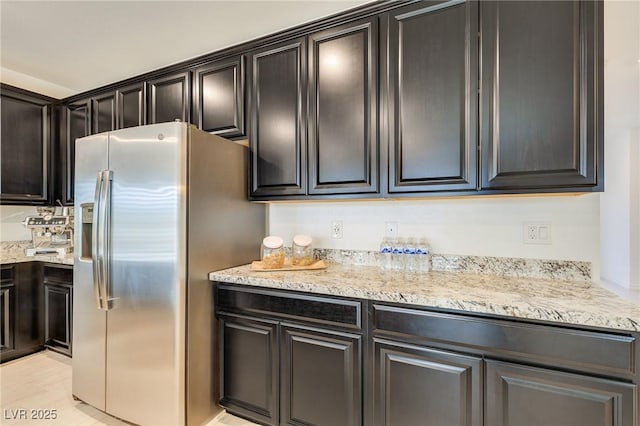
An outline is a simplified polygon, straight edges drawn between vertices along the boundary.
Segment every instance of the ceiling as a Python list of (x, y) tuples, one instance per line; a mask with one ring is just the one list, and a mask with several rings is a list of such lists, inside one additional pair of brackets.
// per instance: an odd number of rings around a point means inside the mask
[(299, 0), (277, 1), (266, 0), (153, 1), (36, 1), (0, 0), (0, 81), (57, 98), (63, 98), (195, 57), (364, 4), (372, 0)]

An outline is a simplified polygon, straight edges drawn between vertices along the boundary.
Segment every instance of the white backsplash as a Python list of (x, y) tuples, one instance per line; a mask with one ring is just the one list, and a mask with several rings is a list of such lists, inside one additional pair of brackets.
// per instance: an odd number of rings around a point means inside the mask
[(37, 214), (36, 207), (30, 206), (12, 206), (2, 205), (0, 208), (0, 241), (18, 241), (31, 240), (32, 236), (31, 231), (24, 226), (22, 222), (26, 216)]
[[(269, 208), (269, 232), (283, 237), (289, 245), (294, 234), (303, 233), (313, 236), (315, 248), (377, 251), (384, 233), (384, 223), (389, 221), (398, 222), (398, 236), (423, 236), (428, 238), (433, 252), (460, 255), (579, 261), (591, 262), (591, 276), (599, 277), (599, 193), (578, 196), (492, 197), (437, 198), (421, 200), (390, 200), (366, 201), (270, 203)], [(550, 222), (552, 226), (552, 245), (531, 245), (523, 243), (523, 222)], [(341, 220), (343, 225), (343, 239), (332, 239), (330, 233), (332, 220)]]

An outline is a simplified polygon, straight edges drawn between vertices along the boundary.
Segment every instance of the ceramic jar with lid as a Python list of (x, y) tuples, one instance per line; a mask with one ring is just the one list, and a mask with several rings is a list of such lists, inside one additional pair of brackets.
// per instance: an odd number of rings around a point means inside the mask
[(313, 253), (312, 238), (309, 236), (300, 234), (293, 237), (292, 252), (292, 264), (298, 266), (305, 266), (313, 264), (315, 262)]

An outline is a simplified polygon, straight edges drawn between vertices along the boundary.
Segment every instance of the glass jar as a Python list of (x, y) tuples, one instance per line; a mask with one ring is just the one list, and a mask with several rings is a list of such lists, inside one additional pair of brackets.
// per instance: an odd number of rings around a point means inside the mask
[(276, 269), (284, 267), (285, 255), (283, 245), (283, 238), (276, 236), (269, 236), (263, 239), (262, 248), (262, 254), (261, 259), (263, 268), (268, 269)]
[(312, 239), (309, 235), (297, 235), (293, 237), (292, 252), (292, 264), (298, 266), (305, 266), (313, 264), (315, 261), (313, 252)]

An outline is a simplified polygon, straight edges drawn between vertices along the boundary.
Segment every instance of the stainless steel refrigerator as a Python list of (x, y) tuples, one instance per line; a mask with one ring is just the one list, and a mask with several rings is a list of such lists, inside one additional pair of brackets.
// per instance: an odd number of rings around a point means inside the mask
[(165, 123), (113, 131), (77, 139), (75, 155), (75, 249), (74, 262), (72, 392), (75, 397), (118, 418), (140, 425), (200, 425), (218, 413), (218, 381), (216, 375), (216, 326), (213, 311), (213, 291), (207, 272), (250, 262), (259, 257), (259, 246), (265, 230), (265, 205), (247, 202), (248, 149), (244, 146), (204, 132), (184, 123)]

